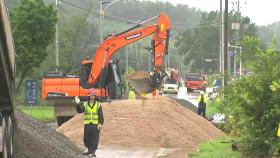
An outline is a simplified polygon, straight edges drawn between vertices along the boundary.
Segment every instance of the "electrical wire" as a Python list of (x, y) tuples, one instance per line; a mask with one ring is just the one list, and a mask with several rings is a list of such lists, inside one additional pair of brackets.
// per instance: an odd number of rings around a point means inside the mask
[[(67, 5), (71, 6), (75, 8), (77, 8), (84, 11), (93, 13), (93, 14), (98, 17), (101, 15), (97, 12), (95, 12), (91, 10), (86, 9), (82, 7), (66, 1), (65, 0), (61, 0), (59, 1)], [(123, 19), (118, 18), (113, 16), (104, 15), (104, 18), (105, 16), (107, 20), (108, 19), (124, 23), (129, 24), (136, 24), (136, 22)]]

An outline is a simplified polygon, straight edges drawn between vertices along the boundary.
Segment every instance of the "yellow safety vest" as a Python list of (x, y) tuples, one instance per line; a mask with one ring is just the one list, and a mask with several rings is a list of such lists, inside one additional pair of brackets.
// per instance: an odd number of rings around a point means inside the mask
[[(208, 97), (204, 95), (204, 102), (207, 103), (208, 101)], [(198, 101), (199, 103), (201, 99), (201, 95), (199, 95), (198, 97)]]
[(130, 90), (128, 99), (131, 100), (135, 100), (136, 98), (136, 96), (134, 92), (132, 90), (131, 92)]
[(84, 116), (84, 124), (93, 124), (97, 125), (99, 123), (98, 110), (100, 107), (101, 103), (96, 101), (94, 105), (93, 106), (93, 102), (92, 104), (91, 102), (89, 107), (88, 102), (84, 102), (84, 104), (83, 104), (85, 109)]
[(280, 137), (280, 125), (279, 123), (277, 134), (278, 137)]

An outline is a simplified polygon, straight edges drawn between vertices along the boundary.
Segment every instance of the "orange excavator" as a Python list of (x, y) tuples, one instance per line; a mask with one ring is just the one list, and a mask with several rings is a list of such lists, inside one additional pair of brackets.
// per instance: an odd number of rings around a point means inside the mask
[[(72, 100), (76, 95), (83, 100), (87, 100), (89, 90), (93, 88), (99, 98), (112, 99), (117, 99), (121, 98), (120, 90), (119, 90), (121, 79), (117, 61), (110, 61), (111, 57), (121, 48), (125, 46), (152, 35), (152, 50), (154, 66), (154, 70), (153, 75), (150, 77), (149, 88), (144, 91), (152, 91), (160, 87), (160, 83), (164, 76), (164, 69), (163, 65), (164, 57), (168, 52), (169, 35), (170, 27), (170, 22), (168, 16), (164, 14), (159, 15), (151, 18), (140, 23), (135, 26), (124, 31), (118, 34), (114, 34), (109, 36), (101, 43), (96, 52), (93, 60), (89, 59), (82, 61), (81, 71), (79, 76), (68, 76), (61, 73), (50, 73), (46, 74), (42, 81), (42, 100), (55, 100), (55, 104), (59, 102), (61, 112), (61, 102), (67, 100), (69, 105), (69, 100)], [(154, 25), (149, 22), (156, 19), (158, 19)], [(133, 76), (130, 81), (134, 83)]]
[[(42, 82), (42, 99), (49, 99), (63, 96), (67, 97), (80, 96), (88, 96), (88, 89), (94, 88), (98, 96), (104, 97), (109, 96), (108, 88), (108, 84), (113, 80), (118, 83), (119, 79), (117, 64), (116, 62), (111, 62), (110, 60), (113, 54), (117, 52), (121, 48), (153, 34), (152, 42), (154, 67), (154, 73), (152, 78), (152, 82), (150, 91), (153, 89), (158, 88), (158, 81), (162, 78), (163, 70), (163, 65), (164, 55), (167, 54), (169, 38), (170, 22), (168, 17), (164, 14), (161, 14), (157, 16), (140, 23), (133, 27), (129, 29), (118, 34), (109, 36), (98, 48), (96, 52), (93, 60), (84, 60), (82, 63), (81, 72), (80, 76), (70, 77), (65, 76), (61, 73), (54, 74), (50, 74), (46, 75)], [(145, 24), (150, 21), (157, 18), (159, 18), (156, 24)]]

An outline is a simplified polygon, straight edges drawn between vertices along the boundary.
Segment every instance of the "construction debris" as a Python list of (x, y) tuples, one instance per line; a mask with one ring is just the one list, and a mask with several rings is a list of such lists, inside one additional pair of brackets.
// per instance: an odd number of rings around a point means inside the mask
[(15, 158), (83, 158), (82, 151), (72, 142), (63, 135), (57, 132), (53, 129), (45, 124), (46, 123), (39, 122), (35, 120), (30, 117), (25, 115), (20, 112), (15, 113), (16, 120), (15, 137), (14, 136), (15, 144)]
[[(197, 147), (197, 145), (207, 140), (210, 140), (217, 137), (226, 135), (205, 119), (199, 116), (195, 113), (185, 108), (178, 104), (173, 100), (166, 97), (160, 97), (160, 96), (155, 99), (149, 98), (146, 102), (144, 107), (141, 100), (124, 100), (107, 103), (102, 104), (105, 119), (105, 123), (101, 132), (100, 144), (103, 145), (118, 146), (131, 148), (135, 147), (150, 148), (182, 148), (193, 149)], [(57, 131), (62, 133), (78, 145), (83, 145), (83, 126), (82, 115), (78, 115), (73, 118), (58, 128)]]

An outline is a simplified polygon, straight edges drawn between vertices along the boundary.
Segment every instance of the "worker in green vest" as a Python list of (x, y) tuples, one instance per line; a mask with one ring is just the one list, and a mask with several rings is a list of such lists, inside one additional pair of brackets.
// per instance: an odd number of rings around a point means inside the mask
[(94, 89), (90, 89), (88, 92), (89, 96), (89, 100), (82, 103), (81, 104), (80, 100), (78, 96), (75, 97), (75, 101), (77, 104), (77, 112), (80, 113), (84, 112), (84, 137), (83, 139), (85, 147), (87, 148), (84, 154), (92, 157), (96, 157), (95, 153), (97, 149), (99, 141), (99, 134), (102, 126), (104, 122), (103, 112), (102, 109), (101, 104), (97, 99)]
[(132, 88), (129, 93), (128, 99), (131, 100), (136, 100), (136, 95), (133, 88)]
[(200, 94), (197, 99), (198, 99), (198, 102), (200, 102), (203, 97), (205, 103), (207, 103), (209, 99), (208, 98), (205, 94), (205, 92), (204, 91), (200, 91)]
[(198, 97), (198, 109), (197, 111), (198, 115), (202, 115), (205, 119), (206, 117), (206, 103), (208, 102), (208, 98), (207, 97), (203, 91), (201, 91), (199, 96)]

